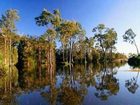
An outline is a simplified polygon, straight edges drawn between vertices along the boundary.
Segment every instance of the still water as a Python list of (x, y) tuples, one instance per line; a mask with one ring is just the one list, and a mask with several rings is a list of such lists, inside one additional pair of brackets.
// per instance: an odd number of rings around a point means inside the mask
[(62, 67), (57, 67), (57, 69), (45, 69), (40, 67), (35, 70), (26, 70), (28, 69), (17, 70), (15, 67), (6, 73), (7, 75), (0, 77), (0, 105), (140, 105), (140, 87), (139, 89), (140, 82), (139, 71), (138, 69), (134, 69), (126, 64), (124, 65), (118, 65), (110, 64), (109, 66), (105, 65), (101, 65), (97, 64), (97, 65), (90, 64), (88, 65), (76, 65), (69, 69), (70, 68)]

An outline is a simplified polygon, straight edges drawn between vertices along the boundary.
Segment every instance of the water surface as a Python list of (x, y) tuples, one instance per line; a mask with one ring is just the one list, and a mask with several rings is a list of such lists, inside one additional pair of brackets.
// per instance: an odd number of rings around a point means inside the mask
[(140, 101), (139, 99), (140, 95), (140, 91), (139, 87), (140, 83), (139, 70), (135, 70), (131, 67), (126, 64), (121, 66), (120, 65), (116, 65), (110, 64), (109, 66), (107, 65), (96, 65), (91, 64), (87, 65), (75, 65), (71, 68), (67, 67), (57, 67), (57, 69), (48, 69), (38, 68), (35, 70), (28, 70), (26, 69), (18, 70), (14, 68), (9, 71), (7, 71), (7, 75), (4, 75), (6, 76), (0, 78), (0, 105), (82, 105), (136, 105), (140, 105)]

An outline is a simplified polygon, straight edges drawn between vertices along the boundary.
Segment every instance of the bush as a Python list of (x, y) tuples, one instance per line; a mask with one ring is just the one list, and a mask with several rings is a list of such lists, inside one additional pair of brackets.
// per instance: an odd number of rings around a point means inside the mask
[(140, 67), (140, 55), (136, 56), (136, 55), (133, 56), (128, 59), (128, 64), (131, 66), (136, 67)]

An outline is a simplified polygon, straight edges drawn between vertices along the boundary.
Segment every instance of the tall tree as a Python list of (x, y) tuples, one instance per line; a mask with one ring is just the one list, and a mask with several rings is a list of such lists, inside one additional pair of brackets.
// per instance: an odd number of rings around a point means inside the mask
[(72, 41), (73, 43), (72, 38), (73, 38), (77, 35), (78, 35), (80, 31), (80, 27), (78, 23), (74, 21), (64, 21), (64, 23), (63, 21), (57, 29), (57, 31), (58, 31), (60, 35), (60, 39), (62, 44), (63, 52), (63, 62), (65, 62), (65, 58), (64, 60), (65, 56), (64, 54), (66, 53), (64, 52), (66, 47), (67, 46), (69, 45), (70, 52), (69, 57), (69, 63), (71, 63), (72, 57), (72, 45), (73, 47)]
[(127, 42), (128, 42), (135, 45), (137, 52), (138, 56), (139, 54), (139, 50), (135, 40), (136, 35), (133, 31), (132, 29), (128, 29), (123, 36), (124, 41)]
[(41, 15), (35, 18), (36, 22), (37, 25), (40, 26), (46, 26), (46, 32), (43, 37), (44, 39), (44, 40), (48, 41), (50, 45), (50, 49), (49, 53), (50, 57), (49, 56), (50, 62), (50, 63), (54, 60), (50, 59), (52, 58), (52, 53), (54, 56), (53, 52), (54, 54), (53, 49), (54, 51), (54, 42), (57, 37), (57, 35), (56, 31), (55, 31), (57, 27), (58, 27), (61, 22), (61, 16), (59, 10), (54, 10), (53, 13), (52, 13), (46, 9), (44, 9), (41, 14)]
[[(5, 55), (6, 53), (7, 40), (9, 40), (9, 54), (10, 52), (9, 57), (10, 57), (9, 60), (9, 65), (11, 65), (11, 54), (12, 46), (11, 48), (12, 44), (12, 35), (16, 30), (16, 24), (15, 26), (16, 21), (20, 20), (19, 19), (19, 16), (17, 10), (13, 9), (9, 9), (11, 10), (7, 10), (3, 16), (2, 14), (2, 18), (0, 20), (0, 26), (3, 31), (4, 40), (6, 41), (4, 41), (5, 45)], [(5, 64), (6, 62), (6, 54), (5, 56)]]
[(52, 13), (46, 9), (44, 9), (41, 14), (41, 15), (35, 18), (36, 22), (37, 25), (40, 26), (46, 26), (46, 28), (50, 27), (55, 28), (58, 26), (59, 26), (59, 25), (61, 21), (61, 16), (59, 10), (54, 10), (53, 13)]
[(115, 45), (117, 42), (117, 35), (116, 31), (112, 28), (110, 29), (108, 29), (108, 31), (106, 35), (105, 36), (106, 41), (105, 41), (104, 45), (105, 43), (105, 47), (111, 55), (110, 61), (111, 60), (112, 62), (112, 54), (114, 49), (116, 49)]
[(116, 43), (117, 39), (117, 35), (116, 30), (115, 32), (113, 28), (111, 28), (111, 29), (107, 27), (103, 24), (99, 24), (97, 27), (93, 28), (94, 38), (96, 43), (96, 47), (97, 47), (102, 51), (104, 59), (106, 60), (106, 54), (109, 50), (110, 48), (111, 50), (111, 52), (113, 47)]

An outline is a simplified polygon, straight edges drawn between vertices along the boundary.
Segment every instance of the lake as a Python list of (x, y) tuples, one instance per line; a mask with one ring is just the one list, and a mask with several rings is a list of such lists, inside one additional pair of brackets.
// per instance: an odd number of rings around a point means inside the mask
[(139, 87), (140, 83), (139, 70), (135, 69), (134, 69), (127, 64), (118, 65), (114, 64), (102, 65), (98, 64), (94, 65), (93, 64), (90, 64), (86, 65), (75, 65), (71, 68), (67, 67), (56, 67), (56, 69), (52, 69), (52, 68), (45, 69), (42, 67), (40, 67), (35, 70), (28, 70), (26, 69), (18, 70), (14, 67), (13, 67), (6, 73), (7, 75), (0, 77), (0, 105), (140, 105), (140, 99), (139, 101), (140, 93), (140, 89)]

